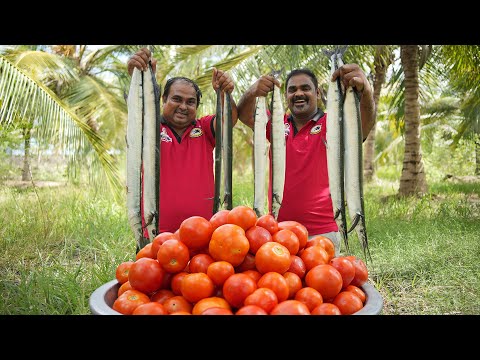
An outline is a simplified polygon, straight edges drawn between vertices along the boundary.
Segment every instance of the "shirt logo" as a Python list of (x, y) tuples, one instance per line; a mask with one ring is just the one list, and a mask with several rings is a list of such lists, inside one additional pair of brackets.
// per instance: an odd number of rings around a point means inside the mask
[(284, 128), (285, 137), (288, 137), (289, 133), (290, 135), (291, 128), (289, 123), (287, 122), (288, 123), (284, 123), (285, 129)]
[(193, 138), (202, 136), (203, 134), (202, 130), (199, 128), (193, 128), (190, 133), (189, 136)]
[(172, 138), (166, 133), (166, 129), (164, 128), (162, 128), (161, 135), (161, 141), (168, 142), (172, 142)]
[(320, 124), (318, 125), (316, 125), (311, 129), (310, 134), (314, 135), (320, 133), (322, 128), (322, 125)]

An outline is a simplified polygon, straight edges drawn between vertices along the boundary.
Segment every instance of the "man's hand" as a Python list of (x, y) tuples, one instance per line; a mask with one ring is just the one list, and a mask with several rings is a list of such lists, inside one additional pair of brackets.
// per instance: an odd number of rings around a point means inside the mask
[(339, 76), (346, 89), (349, 85), (350, 86), (354, 87), (361, 96), (365, 92), (369, 94), (372, 93), (371, 87), (364, 73), (357, 64), (345, 64), (338, 68), (332, 75), (331, 81), (335, 81)]
[[(131, 76), (135, 67), (141, 71), (145, 71), (148, 69), (148, 65), (151, 55), (150, 50), (146, 48), (142, 48), (129, 58), (127, 65), (129, 75)], [(151, 60), (152, 67), (154, 74), (156, 71), (156, 67), (157, 61), (153, 57)]]
[(279, 86), (280, 88), (280, 84), (277, 79), (270, 75), (263, 75), (252, 85), (248, 91), (251, 96), (257, 97), (261, 96), (266, 97), (269, 92), (273, 91), (275, 85)]
[(213, 67), (212, 81), (212, 85), (214, 89), (215, 90), (219, 89), (223, 92), (227, 92), (227, 93), (231, 94), (234, 89), (234, 83), (230, 76), (225, 72), (221, 70), (214, 68)]

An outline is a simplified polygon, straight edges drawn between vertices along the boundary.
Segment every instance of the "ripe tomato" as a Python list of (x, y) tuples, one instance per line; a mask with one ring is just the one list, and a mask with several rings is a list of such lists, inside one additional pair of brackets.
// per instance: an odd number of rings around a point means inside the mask
[(342, 285), (342, 278), (340, 272), (332, 266), (327, 264), (317, 265), (307, 272), (305, 279), (307, 286), (311, 287), (317, 290), (322, 296), (325, 303), (332, 299), (341, 291)]
[(348, 285), (345, 289), (345, 291), (350, 291), (352, 292), (359, 297), (363, 304), (365, 304), (366, 299), (366, 295), (364, 291), (360, 288), (356, 286), (352, 285)]
[(122, 284), (128, 281), (128, 275), (131, 265), (135, 262), (131, 261), (126, 261), (119, 264), (116, 269), (116, 278), (119, 283)]
[(183, 280), (183, 279), (188, 273), (189, 272), (182, 271), (181, 272), (174, 274), (171, 280), (170, 287), (175, 295), (181, 295), (181, 284)]
[(297, 300), (287, 300), (280, 303), (274, 307), (270, 313), (270, 315), (310, 315), (310, 312), (307, 306), (303, 303)]
[(156, 259), (157, 257), (158, 250), (161, 244), (167, 240), (171, 239), (175, 239), (176, 237), (173, 233), (169, 232), (165, 232), (161, 233), (156, 236), (155, 237), (152, 242), (152, 252), (154, 255)]
[(353, 292), (349, 291), (342, 291), (336, 295), (332, 302), (332, 303), (338, 307), (342, 315), (350, 315), (362, 309), (363, 304), (359, 297)]
[(256, 225), (251, 227), (244, 233), (247, 238), (250, 246), (249, 251), (250, 253), (255, 255), (260, 246), (269, 241), (273, 241), (272, 236), (268, 230), (262, 227)]
[(365, 263), (364, 264), (363, 260), (357, 257), (353, 256), (347, 256), (346, 258), (350, 260), (353, 264), (355, 268), (355, 274), (350, 284), (359, 287), (363, 286), (367, 281), (368, 279), (368, 270)]
[(147, 258), (156, 259), (156, 254), (154, 255), (152, 251), (152, 243), (150, 243), (146, 245), (141, 249), (140, 249), (136, 255), (136, 260), (146, 257)]
[(234, 267), (239, 265), (243, 262), (245, 257), (249, 250), (249, 242), (245, 235), (245, 231), (239, 226), (234, 224), (225, 224), (218, 227), (212, 234), (209, 244), (209, 253), (215, 261), (226, 261), (231, 263)]
[(213, 227), (213, 231), (221, 225), (228, 223), (227, 217), (230, 210), (224, 209), (219, 211), (212, 216), (209, 221), (210, 221)]
[(303, 249), (305, 246), (307, 242), (308, 238), (308, 231), (305, 226), (300, 223), (296, 221), (290, 221), (292, 220), (288, 221), (282, 221), (278, 223), (278, 228), (279, 230), (286, 229), (293, 231), (297, 236), (299, 241), (299, 249)]
[(323, 303), (323, 298), (321, 294), (316, 290), (314, 288), (308, 287), (304, 287), (297, 291), (297, 292), (294, 297), (294, 299), (299, 301), (305, 304), (311, 312), (319, 305)]
[(289, 295), (289, 287), (286, 279), (282, 275), (277, 272), (268, 272), (263, 274), (261, 278), (257, 281), (257, 287), (268, 288), (274, 291), (277, 296), (278, 303), (287, 300)]
[(163, 304), (167, 299), (172, 297), (176, 295), (171, 290), (167, 289), (161, 289), (159, 290), (150, 296), (150, 300), (153, 302), (157, 302)]
[(353, 264), (350, 260), (343, 256), (339, 257), (337, 257), (330, 260), (329, 264), (336, 268), (340, 273), (342, 277), (342, 288), (344, 289), (350, 284), (354, 277), (355, 273), (355, 268)]
[(247, 271), (243, 271), (242, 273), (247, 275), (251, 277), (255, 282), (256, 283), (257, 283), (259, 279), (260, 279), (262, 275), (259, 271), (255, 270), (245, 270)]
[(202, 299), (196, 303), (193, 307), (192, 312), (193, 315), (198, 315), (205, 311), (206, 309), (216, 307), (231, 310), (231, 306), (230, 305), (224, 298), (218, 297), (208, 297)]
[(329, 260), (330, 260), (335, 257), (335, 246), (332, 240), (327, 237), (320, 235), (316, 235), (307, 241), (306, 247), (312, 246), (315, 245), (319, 245), (323, 247), (329, 256)]
[(187, 246), (182, 242), (178, 240), (174, 239), (170, 239), (161, 244), (157, 253), (157, 260), (164, 270), (169, 273), (177, 273), (183, 270), (186, 266), (190, 258), (189, 255), (189, 250)]
[(233, 315), (233, 312), (229, 309), (224, 308), (220, 307), (210, 307), (203, 311), (200, 315)]
[(235, 314), (236, 315), (268, 315), (268, 311), (267, 313), (265, 310), (258, 306), (254, 305), (246, 305), (240, 308), (239, 308)]
[(289, 299), (293, 299), (297, 291), (299, 291), (302, 287), (302, 281), (299, 276), (294, 273), (286, 271), (283, 275), (286, 280), (287, 280), (287, 284), (289, 288), (289, 293), (288, 297)]
[(184, 311), (190, 313), (192, 312), (192, 304), (186, 299), (182, 296), (174, 296), (172, 297), (167, 299), (163, 304), (164, 308), (166, 309), (169, 314), (180, 311)]
[(329, 255), (322, 246), (318, 245), (314, 245), (304, 249), (300, 256), (304, 263), (307, 271), (318, 265), (324, 264), (328, 264)]
[(288, 270), (290, 272), (292, 272), (296, 274), (302, 279), (303, 279), (306, 273), (306, 267), (303, 261), (299, 256), (295, 255), (291, 255), (291, 264)]
[(278, 299), (275, 293), (272, 289), (259, 287), (252, 293), (245, 298), (244, 303), (245, 306), (250, 305), (254, 305), (259, 307), (267, 313), (271, 313), (270, 312), (278, 303)]
[(267, 242), (260, 247), (256, 253), (255, 258), (256, 266), (258, 271), (263, 274), (273, 271), (282, 274), (286, 272), (289, 268), (291, 264), (291, 260), (290, 253), (287, 248), (283, 245), (279, 243), (275, 242)]
[(342, 315), (339, 308), (335, 305), (331, 303), (322, 303), (316, 307), (311, 311), (311, 315)]
[(257, 219), (256, 226), (259, 226), (264, 228), (269, 231), (271, 235), (275, 234), (278, 230), (278, 223), (274, 216), (270, 214), (266, 214), (261, 216)]
[(252, 253), (247, 253), (244, 258), (244, 259), (241, 264), (235, 267), (235, 272), (243, 272), (247, 270), (255, 270), (256, 268), (255, 255), (251, 254)]
[(129, 281), (131, 286), (135, 289), (144, 293), (148, 295), (158, 290), (161, 286), (165, 275), (165, 271), (156, 259), (146, 258), (140, 258), (134, 262), (131, 266), (129, 273)]
[(117, 298), (114, 302), (112, 308), (116, 311), (122, 314), (127, 315), (131, 315), (137, 306), (151, 302), (148, 296), (142, 292), (137, 290), (132, 289), (126, 291)]
[(117, 293), (117, 297), (118, 297), (127, 290), (133, 289), (128, 280), (127, 282), (123, 283), (119, 288)]
[(245, 231), (256, 224), (257, 220), (257, 216), (254, 210), (247, 206), (239, 205), (230, 210), (227, 216), (227, 220), (229, 224), (234, 224), (239, 226), (245, 230)]
[(192, 314), (186, 311), (176, 311), (169, 314), (170, 315), (192, 315)]
[(213, 231), (213, 227), (212, 223), (208, 220), (200, 216), (192, 216), (182, 221), (179, 228), (179, 232), (180, 240), (190, 249), (199, 249), (203, 247), (207, 246)]
[(295, 233), (291, 230), (287, 229), (282, 229), (275, 233), (272, 237), (273, 241), (277, 242), (283, 245), (288, 249), (290, 254), (292, 255), (296, 255), (299, 249), (299, 243), (300, 245), (298, 238)]
[(224, 298), (226, 299), (231, 306), (237, 309), (244, 305), (244, 301), (246, 297), (252, 293), (257, 289), (257, 285), (253, 279), (249, 276), (245, 274), (241, 273), (236, 273), (229, 277), (225, 282), (222, 288)]
[(190, 302), (195, 303), (200, 300), (208, 297), (212, 296), (214, 290), (214, 286), (213, 282), (206, 273), (192, 273), (185, 275), (181, 283), (181, 290), (182, 296)]
[(234, 274), (235, 272), (233, 265), (226, 261), (215, 261), (210, 264), (207, 269), (207, 274), (211, 279), (216, 286), (222, 286), (227, 278)]
[(137, 306), (135, 309), (132, 313), (132, 315), (167, 315), (168, 313), (164, 306), (160, 303), (156, 302), (150, 302)]
[(210, 255), (203, 253), (195, 255), (190, 259), (189, 266), (189, 271), (192, 273), (196, 272), (200, 272), (207, 273), (207, 269), (210, 264), (214, 262), (214, 260)]

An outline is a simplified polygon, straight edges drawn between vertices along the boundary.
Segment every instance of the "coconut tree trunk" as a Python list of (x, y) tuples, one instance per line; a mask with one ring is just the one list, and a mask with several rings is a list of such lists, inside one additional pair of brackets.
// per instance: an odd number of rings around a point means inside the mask
[(475, 175), (480, 175), (480, 137), (478, 136), (476, 136), (475, 141), (475, 146), (476, 162), (475, 171)]
[[(374, 60), (375, 74), (373, 85), (373, 93), (375, 105), (375, 109), (378, 109), (378, 104), (382, 87), (385, 81), (387, 68), (392, 61), (392, 54), (388, 47), (384, 45), (376, 46), (375, 56)], [(364, 146), (364, 179), (367, 183), (371, 181), (375, 173), (374, 162), (374, 155), (376, 128), (376, 123), (375, 123), (366, 140)]]
[(418, 45), (401, 45), (401, 61), (404, 72), (405, 80), (405, 151), (399, 189), (399, 196), (405, 196), (423, 194), (427, 192), (427, 185), (421, 150), (420, 121), (419, 90), (418, 69), (419, 71), (418, 54)]
[(30, 181), (31, 179), (30, 162), (30, 147), (31, 131), (31, 127), (26, 127), (23, 129), (24, 145), (25, 150), (24, 157), (22, 173), (22, 181)]

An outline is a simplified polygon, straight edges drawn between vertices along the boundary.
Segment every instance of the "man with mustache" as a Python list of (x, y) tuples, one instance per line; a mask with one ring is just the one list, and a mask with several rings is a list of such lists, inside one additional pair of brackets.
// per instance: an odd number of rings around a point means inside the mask
[[(338, 227), (333, 216), (333, 210), (329, 187), (326, 147), (325, 143), (326, 135), (326, 114), (316, 105), (322, 94), (316, 77), (310, 69), (295, 69), (290, 72), (286, 79), (286, 92), (285, 97), (290, 114), (285, 114), (284, 119), (286, 143), (286, 160), (285, 183), (282, 204), (278, 214), (277, 221), (293, 220), (301, 223), (306, 227), (310, 238), (317, 235), (322, 235), (331, 239), (335, 245), (335, 256), (339, 256), (341, 236), (338, 231)], [(349, 85), (356, 88), (361, 97), (360, 107), (364, 141), (374, 124), (375, 120), (375, 106), (372, 89), (364, 73), (357, 64), (344, 64), (332, 74), (331, 81), (335, 81), (339, 76), (345, 87)], [(274, 85), (281, 86), (277, 79), (269, 75), (263, 75), (245, 92), (238, 104), (238, 114), (240, 121), (253, 129), (256, 98), (260, 96), (265, 96), (274, 89)], [(271, 119), (267, 125), (267, 138), (270, 139), (270, 127)], [(271, 198), (269, 204), (271, 209)]]
[[(202, 94), (197, 84), (191, 79), (184, 77), (174, 77), (167, 80), (162, 97), (161, 124), (160, 196), (160, 215), (159, 232), (175, 232), (186, 218), (193, 216), (201, 216), (209, 220), (213, 214), (214, 180), (213, 151), (215, 147), (215, 115), (208, 115), (197, 118), (197, 110), (200, 104)], [(147, 70), (150, 60), (155, 73), (157, 60), (151, 57), (151, 52), (146, 48), (142, 48), (129, 58), (127, 65), (129, 76), (133, 74), (134, 67), (140, 70)], [(212, 87), (231, 94), (234, 88), (234, 82), (227, 73), (221, 70), (213, 69)], [(232, 97), (232, 127), (236, 124), (238, 118), (236, 105)], [(142, 225), (145, 225), (144, 220), (142, 215)], [(144, 236), (149, 236), (145, 229)]]

